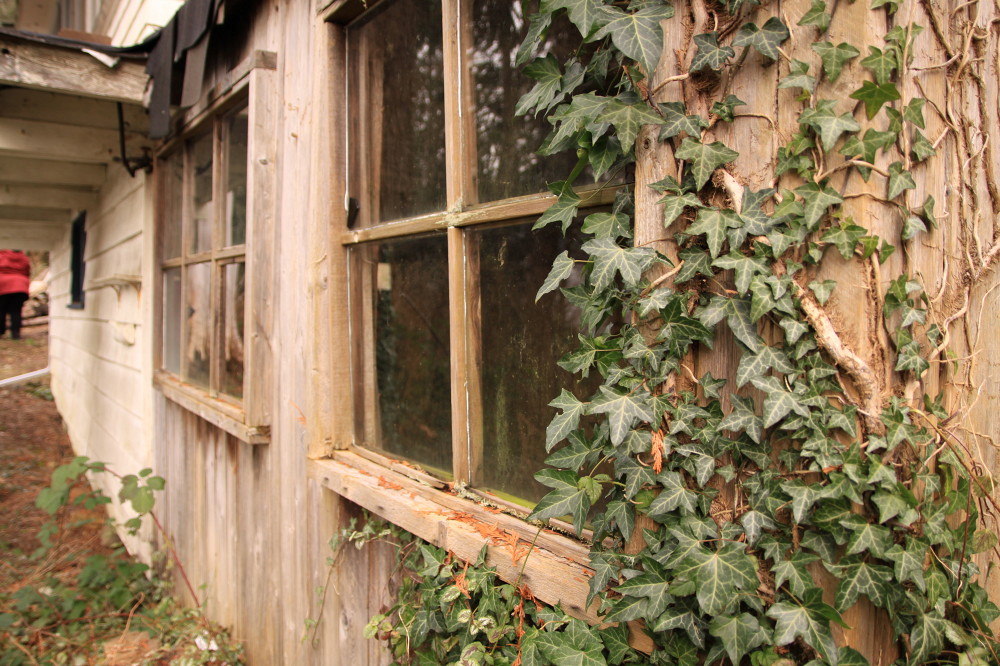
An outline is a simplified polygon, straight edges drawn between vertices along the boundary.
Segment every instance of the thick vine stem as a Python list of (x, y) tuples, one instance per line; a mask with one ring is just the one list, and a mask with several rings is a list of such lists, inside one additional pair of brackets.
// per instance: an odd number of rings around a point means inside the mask
[(851, 378), (858, 393), (861, 404), (859, 409), (866, 431), (875, 434), (882, 434), (885, 428), (880, 419), (881, 407), (879, 384), (876, 374), (866, 362), (844, 343), (836, 331), (830, 318), (811, 292), (795, 282), (796, 294), (800, 301), (803, 312), (814, 331), (816, 341), (823, 350), (827, 352), (837, 365), (845, 370)]

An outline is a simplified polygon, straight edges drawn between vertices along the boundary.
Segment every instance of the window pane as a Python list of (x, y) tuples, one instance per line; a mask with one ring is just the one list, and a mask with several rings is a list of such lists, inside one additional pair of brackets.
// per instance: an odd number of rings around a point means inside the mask
[(545, 429), (554, 414), (548, 403), (558, 395), (561, 387), (573, 387), (574, 376), (558, 367), (557, 360), (575, 346), (580, 328), (578, 308), (572, 307), (558, 291), (547, 294), (536, 304), (533, 297), (550, 270), (553, 257), (567, 249), (572, 256), (579, 254), (579, 241), (563, 238), (557, 224), (533, 233), (528, 224), (474, 231), (480, 242), (480, 267), (482, 350), (483, 457), (482, 476), (475, 485), (531, 501), (538, 501), (548, 490), (533, 480), (533, 472), (545, 466)]
[(169, 259), (181, 256), (182, 240), (183, 206), (183, 150), (169, 156), (164, 162), (164, 173), (163, 222), (163, 259)]
[(226, 224), (226, 246), (245, 244), (246, 234), (246, 216), (248, 113), (247, 109), (243, 109), (228, 119), (227, 126), (227, 167), (225, 192)]
[(163, 342), (162, 357), (164, 369), (175, 374), (180, 374), (181, 324), (181, 268), (172, 268), (164, 270), (163, 325)]
[(443, 62), (440, 3), (423, 0), (400, 0), (375, 7), (369, 19), (349, 30), (350, 141), (351, 167), (350, 193), (360, 201), (362, 219), (369, 224), (443, 210), (446, 204)]
[(184, 309), (186, 333), (184, 364), (184, 379), (192, 384), (205, 388), (209, 387), (211, 360), (211, 310), (210, 287), (211, 266), (208, 262), (188, 265), (186, 271), (185, 305)]
[[(514, 111), (518, 101), (536, 82), (523, 74), (514, 64), (517, 51), (527, 27), (526, 16), (532, 13), (529, 0), (474, 0), (473, 5), (473, 41), (465, 55), (471, 68), (474, 87), (479, 201), (483, 202), (546, 191), (546, 183), (566, 179), (578, 159), (571, 151), (543, 158), (533, 154), (553, 128), (543, 115), (515, 117)], [(562, 64), (570, 54), (565, 45), (559, 48), (556, 36), (569, 34), (554, 26), (542, 51), (550, 51)]]
[(190, 252), (195, 253), (210, 250), (212, 246), (213, 192), (213, 145), (212, 134), (208, 133), (197, 139), (193, 142), (191, 153), (194, 172), (193, 177), (194, 187), (193, 216), (192, 227), (190, 231)]
[(244, 314), (245, 292), (245, 264), (241, 262), (224, 266), (222, 329), (223, 374), (220, 388), (222, 392), (237, 398), (243, 398), (244, 363), (244, 331), (245, 321)]
[(437, 471), (449, 472), (452, 468), (447, 253), (446, 239), (441, 236), (385, 242), (363, 248), (367, 262), (365, 268), (374, 286), (373, 327), (375, 382), (375, 408), (377, 412), (377, 445), (389, 454), (407, 458)]

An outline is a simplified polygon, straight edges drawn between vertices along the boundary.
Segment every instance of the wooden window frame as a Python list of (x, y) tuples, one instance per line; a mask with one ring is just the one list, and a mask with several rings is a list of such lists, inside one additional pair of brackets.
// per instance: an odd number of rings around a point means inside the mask
[[(259, 329), (272, 323), (273, 282), (271, 276), (273, 237), (275, 233), (274, 201), (276, 140), (273, 134), (276, 113), (271, 102), (277, 91), (276, 59), (273, 53), (257, 51), (223, 78), (179, 120), (180, 132), (157, 150), (156, 163), (159, 168), (180, 151), (188, 152), (191, 141), (211, 131), (213, 156), (212, 248), (198, 253), (189, 253), (190, 204), (193, 194), (188, 158), (184, 157), (182, 196), (183, 220), (180, 257), (164, 258), (166, 200), (171, 194), (167, 182), (167, 168), (156, 169), (156, 268), (154, 310), (154, 384), (167, 399), (250, 445), (270, 442), (272, 361), (266, 335), (261, 335)], [(166, 269), (181, 268), (182, 290), (188, 265), (209, 264), (210, 268), (210, 343), (213, 353), (208, 389), (194, 385), (164, 368), (164, 275)], [(244, 375), (242, 400), (220, 392), (222, 372), (222, 299), (225, 267), (240, 262), (244, 263)], [(224, 125), (237, 112), (245, 108), (248, 114), (246, 224), (244, 244), (225, 246), (225, 196), (223, 191), (228, 157)], [(180, 346), (183, 350), (186, 333), (182, 326)]]

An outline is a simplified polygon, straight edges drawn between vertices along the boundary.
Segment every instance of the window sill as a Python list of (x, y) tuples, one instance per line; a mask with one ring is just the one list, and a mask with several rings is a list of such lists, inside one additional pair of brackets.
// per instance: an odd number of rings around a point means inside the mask
[(211, 397), (202, 390), (178, 380), (175, 376), (163, 371), (157, 371), (154, 380), (154, 384), (166, 398), (246, 443), (253, 445), (266, 444), (270, 442), (270, 428), (266, 426), (252, 426), (245, 423), (245, 416), (242, 409), (223, 400)]
[(586, 545), (548, 530), (538, 531), (537, 527), (504, 513), (496, 513), (477, 503), (436, 489), (349, 451), (337, 451), (329, 458), (309, 461), (309, 475), (326, 488), (466, 561), (475, 562), (484, 543), (489, 545), (488, 565), (496, 568), (498, 575), (509, 583), (526, 584), (538, 599), (552, 605), (560, 604), (569, 614), (592, 623), (598, 623), (596, 600), (589, 608), (585, 605), (593, 570), (588, 567), (589, 549)]

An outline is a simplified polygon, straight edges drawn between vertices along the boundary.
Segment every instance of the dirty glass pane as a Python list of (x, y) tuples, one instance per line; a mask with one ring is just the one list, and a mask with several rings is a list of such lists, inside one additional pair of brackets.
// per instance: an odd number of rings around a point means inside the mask
[(447, 246), (444, 235), (386, 242), (366, 248), (370, 262), (365, 270), (371, 271), (375, 293), (373, 332), (379, 436), (378, 445), (389, 454), (410, 459), (435, 471), (449, 473), (452, 467)]
[[(465, 54), (466, 61), (471, 69), (474, 89), (479, 202), (486, 202), (516, 196), (547, 191), (546, 183), (566, 179), (578, 159), (571, 151), (544, 158), (533, 154), (553, 128), (543, 115), (515, 117), (516, 102), (536, 84), (515, 66), (516, 53), (527, 28), (527, 17), (536, 11), (537, 3), (526, 0), (474, 0), (473, 5), (473, 40)], [(551, 29), (541, 52), (551, 52), (561, 64), (568, 58), (570, 41), (557, 39), (558, 35), (570, 34), (557, 25)], [(587, 182), (583, 177), (577, 184)]]
[(182, 242), (183, 202), (183, 152), (179, 151), (169, 156), (163, 163), (164, 167), (163, 226), (163, 259), (175, 258), (181, 256)]
[(208, 133), (195, 140), (191, 147), (191, 155), (193, 170), (193, 199), (192, 224), (190, 232), (189, 252), (194, 253), (210, 250), (212, 246), (213, 196), (213, 147), (212, 134)]
[(190, 383), (208, 389), (211, 363), (211, 325), (212, 315), (210, 297), (210, 286), (211, 264), (206, 262), (187, 266), (186, 271), (185, 299), (184, 306), (185, 346), (183, 360), (185, 365), (183, 378)]
[[(579, 256), (579, 242), (572, 234), (569, 239), (563, 237), (557, 224), (533, 233), (528, 224), (471, 231), (480, 241), (480, 274), (482, 333), (482, 357), (483, 453), (482, 478), (475, 480), (475, 485), (521, 500), (538, 501), (548, 490), (533, 479), (534, 472), (545, 467), (545, 428), (556, 412), (547, 404), (559, 394), (560, 388), (573, 386), (574, 376), (557, 366), (557, 360), (574, 347), (580, 330), (578, 309), (570, 305), (558, 291), (547, 294), (536, 304), (533, 297), (549, 272), (554, 257), (566, 249), (573, 256)], [(577, 396), (586, 399), (590, 394), (581, 388)]]
[(181, 268), (171, 268), (164, 270), (163, 324), (163, 339), (162, 360), (164, 369), (175, 374), (180, 375), (181, 323)]
[(364, 225), (442, 210), (446, 207), (444, 98), (441, 3), (423, 0), (399, 0), (378, 5), (359, 23), (348, 30), (350, 121), (351, 196), (359, 200)]
[(223, 361), (221, 384), (220, 388), (221, 392), (236, 398), (242, 398), (244, 385), (244, 335), (245, 319), (244, 315), (245, 299), (245, 264), (241, 262), (223, 266), (223, 309), (222, 316), (223, 326), (221, 334)]
[(227, 154), (225, 190), (225, 220), (226, 246), (245, 244), (246, 238), (247, 151), (248, 129), (248, 109), (242, 109), (228, 119), (226, 136), (227, 140), (226, 150)]

